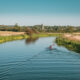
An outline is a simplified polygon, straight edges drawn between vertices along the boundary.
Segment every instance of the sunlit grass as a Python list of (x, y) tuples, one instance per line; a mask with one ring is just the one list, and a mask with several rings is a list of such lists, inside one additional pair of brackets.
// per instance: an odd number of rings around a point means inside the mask
[(56, 36), (61, 36), (63, 34), (59, 33), (42, 33), (38, 34), (33, 34), (32, 37), (46, 37), (55, 36), (58, 37)]
[(61, 36), (63, 34), (57, 33), (40, 33), (38, 34), (32, 34), (32, 36), (29, 36), (25, 34), (23, 35), (10, 36), (0, 36), (0, 43), (2, 43), (10, 41), (17, 40), (26, 39), (30, 37), (34, 38), (39, 37), (44, 37), (57, 36)]
[(23, 39), (28, 38), (28, 35), (18, 35), (16, 36), (0, 36), (0, 43), (7, 42), (8, 41), (19, 40)]
[(57, 37), (59, 38), (56, 38), (56, 43), (60, 46), (65, 46), (67, 49), (78, 52), (80, 53), (80, 41), (70, 40), (66, 38), (61, 37)]

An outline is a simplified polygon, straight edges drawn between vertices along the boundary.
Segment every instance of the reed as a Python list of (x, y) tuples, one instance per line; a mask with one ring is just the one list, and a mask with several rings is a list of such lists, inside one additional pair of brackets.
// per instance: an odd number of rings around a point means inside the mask
[(59, 46), (63, 46), (72, 51), (74, 51), (80, 53), (80, 41), (76, 41), (70, 40), (66, 38), (62, 37), (58, 37), (56, 38), (56, 42)]
[(17, 35), (15, 36), (0, 36), (0, 43), (7, 42), (8, 41), (19, 40), (24, 39), (29, 37), (26, 35)]

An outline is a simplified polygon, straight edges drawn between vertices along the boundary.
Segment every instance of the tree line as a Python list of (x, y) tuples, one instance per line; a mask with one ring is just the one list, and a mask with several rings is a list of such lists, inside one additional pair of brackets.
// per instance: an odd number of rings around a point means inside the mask
[(69, 26), (45, 26), (41, 25), (27, 26), (20, 26), (17, 24), (13, 25), (15, 26), (2, 25), (0, 25), (0, 31), (8, 31), (21, 32), (27, 32), (29, 35), (29, 32), (32, 33), (47, 32), (56, 33), (69, 33), (76, 32), (80, 32), (80, 27), (78, 26), (79, 27)]

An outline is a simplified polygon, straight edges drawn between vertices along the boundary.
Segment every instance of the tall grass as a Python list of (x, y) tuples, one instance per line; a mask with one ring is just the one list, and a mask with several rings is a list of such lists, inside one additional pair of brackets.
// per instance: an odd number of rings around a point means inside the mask
[(44, 37), (57, 36), (61, 36), (63, 34), (57, 33), (49, 33), (51, 34), (45, 33), (40, 33), (38, 34), (32, 34), (32, 36), (29, 36), (25, 34), (23, 35), (11, 36), (0, 36), (0, 43), (7, 42), (8, 41), (19, 40), (31, 37), (33, 38), (40, 37)]
[(0, 36), (0, 43), (7, 42), (7, 41), (20, 40), (25, 38), (29, 38), (28, 37), (27, 35), (19, 35), (15, 36)]
[(69, 39), (61, 37), (57, 37), (59, 38), (56, 38), (56, 43), (60, 46), (65, 46), (67, 49), (78, 52), (80, 53), (80, 42), (78, 41), (69, 40)]

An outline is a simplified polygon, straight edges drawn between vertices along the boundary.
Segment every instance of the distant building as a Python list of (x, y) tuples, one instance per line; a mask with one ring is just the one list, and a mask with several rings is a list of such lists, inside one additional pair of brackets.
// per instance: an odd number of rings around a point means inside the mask
[(44, 25), (42, 23), (41, 26), (42, 30), (44, 30)]

